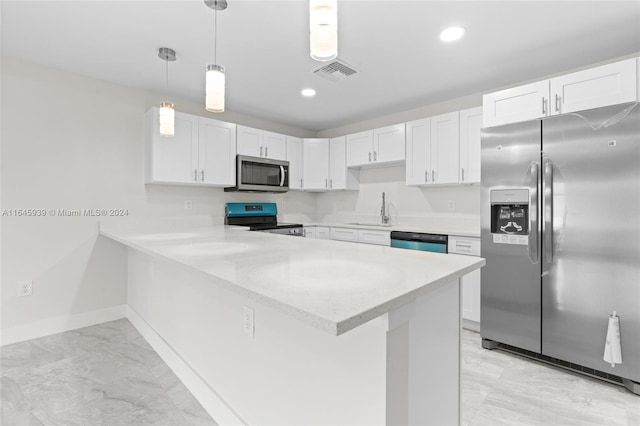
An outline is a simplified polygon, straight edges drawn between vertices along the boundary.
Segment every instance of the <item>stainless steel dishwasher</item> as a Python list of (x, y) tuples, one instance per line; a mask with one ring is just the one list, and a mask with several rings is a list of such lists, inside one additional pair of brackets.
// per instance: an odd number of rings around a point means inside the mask
[(390, 236), (391, 240), (391, 247), (402, 248), (406, 249), (424, 251), (442, 253), (447, 253), (448, 237), (447, 235), (423, 233), (398, 231), (392, 231)]

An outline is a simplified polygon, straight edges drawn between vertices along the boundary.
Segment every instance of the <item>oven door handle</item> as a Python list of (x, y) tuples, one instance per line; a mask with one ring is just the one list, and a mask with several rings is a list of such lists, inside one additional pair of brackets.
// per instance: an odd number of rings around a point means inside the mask
[(285, 176), (285, 171), (284, 166), (281, 165), (280, 168), (281, 177), (279, 186), (281, 187), (284, 186)]

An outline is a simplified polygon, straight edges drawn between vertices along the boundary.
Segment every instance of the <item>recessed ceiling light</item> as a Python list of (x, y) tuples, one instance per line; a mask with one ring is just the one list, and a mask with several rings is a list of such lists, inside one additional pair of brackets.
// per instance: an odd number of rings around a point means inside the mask
[(441, 32), (440, 37), (442, 41), (449, 42), (457, 40), (463, 37), (466, 31), (464, 27), (449, 27)]
[(315, 90), (310, 88), (306, 88), (301, 91), (301, 94), (306, 97), (310, 97), (315, 96), (316, 92)]

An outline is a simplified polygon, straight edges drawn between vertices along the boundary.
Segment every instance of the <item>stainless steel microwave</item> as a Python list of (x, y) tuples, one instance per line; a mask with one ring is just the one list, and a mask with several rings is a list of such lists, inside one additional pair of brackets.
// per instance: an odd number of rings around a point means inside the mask
[(287, 192), (289, 189), (289, 162), (287, 161), (241, 155), (237, 155), (236, 174), (236, 186), (223, 189), (226, 191), (262, 192)]

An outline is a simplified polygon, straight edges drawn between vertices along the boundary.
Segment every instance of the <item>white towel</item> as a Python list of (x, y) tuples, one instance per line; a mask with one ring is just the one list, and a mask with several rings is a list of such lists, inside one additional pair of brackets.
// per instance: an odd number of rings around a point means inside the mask
[(622, 364), (620, 331), (620, 319), (617, 315), (615, 310), (609, 318), (603, 360), (611, 364), (611, 367), (615, 367), (616, 364)]

